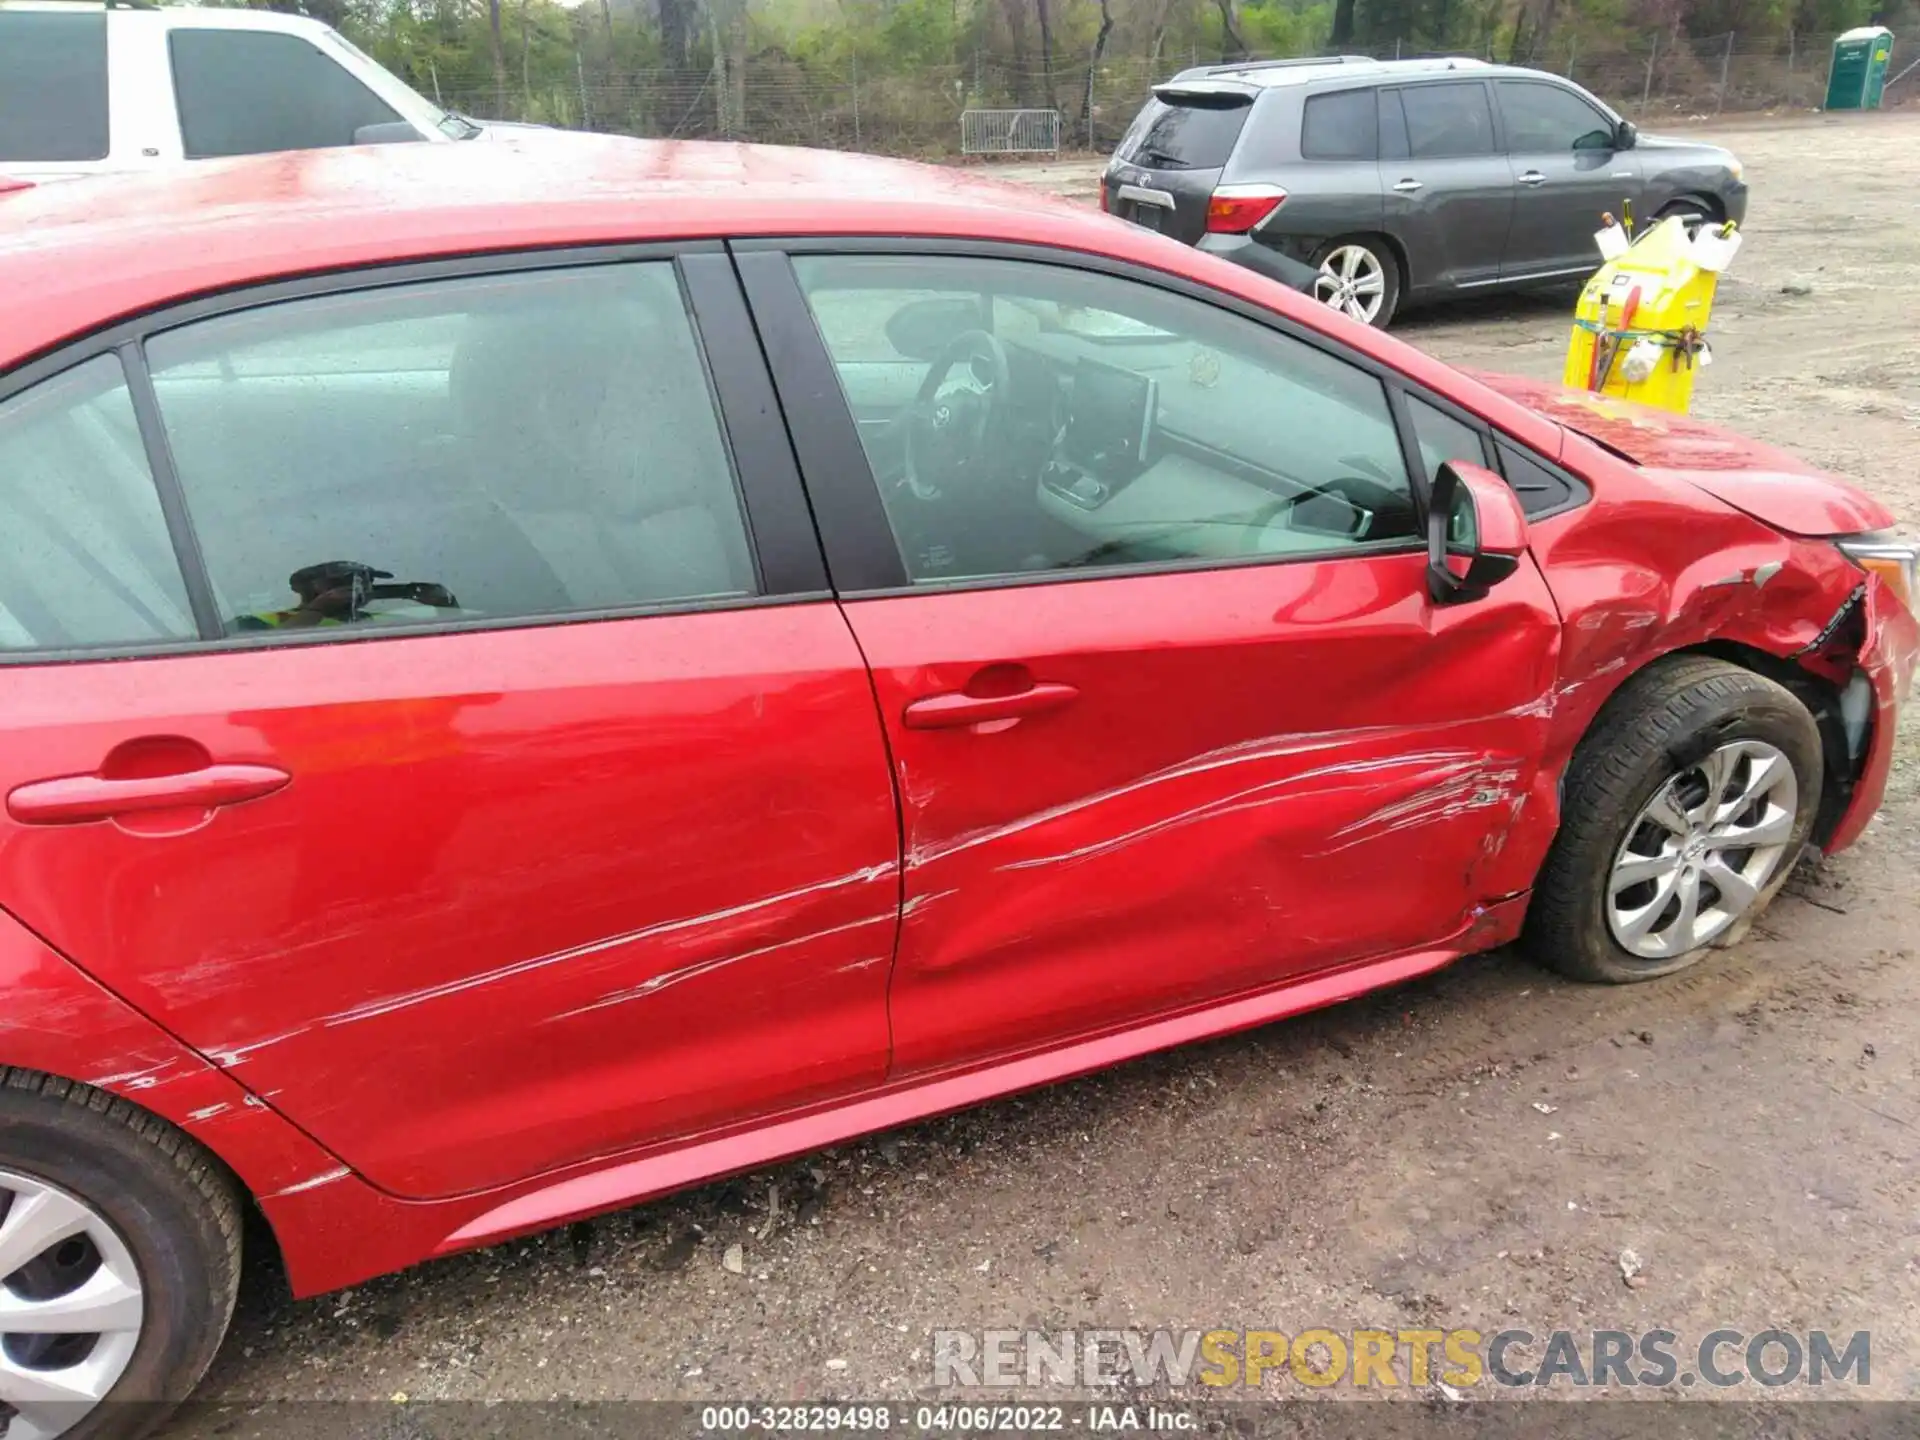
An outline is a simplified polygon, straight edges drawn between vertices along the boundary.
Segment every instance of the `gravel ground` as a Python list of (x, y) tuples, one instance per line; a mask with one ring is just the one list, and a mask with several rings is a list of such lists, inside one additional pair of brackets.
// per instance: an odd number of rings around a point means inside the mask
[[(1920, 1166), (1920, 763), (1911, 726), (1887, 809), (1856, 850), (1798, 878), (1745, 944), (1667, 982), (1610, 990), (1571, 985), (1500, 952), (1391, 993), (931, 1123), (547, 1235), (295, 1304), (270, 1265), (255, 1266), (200, 1409), (174, 1435), (235, 1433), (259, 1399), (899, 1398), (929, 1391), (932, 1329), (1025, 1326), (1300, 1328), (1668, 1328), (1693, 1339), (1718, 1326), (1873, 1332), (1872, 1396), (1920, 1397), (1916, 1174)], [(1920, 171), (1920, 115), (1747, 124), (1724, 135), (1746, 160), (1755, 198), (1747, 246), (1721, 291), (1697, 413), (1783, 444), (1868, 486), (1911, 524), (1920, 520), (1914, 444), (1920, 409), (1920, 243), (1912, 232)], [(1460, 365), (1558, 375), (1570, 306), (1566, 295), (1483, 301), (1407, 316), (1402, 337)], [(1071, 193), (1090, 193), (1092, 166), (1023, 167), (1016, 176)], [(1644, 1264), (1635, 1286), (1622, 1283), (1622, 1250)]]

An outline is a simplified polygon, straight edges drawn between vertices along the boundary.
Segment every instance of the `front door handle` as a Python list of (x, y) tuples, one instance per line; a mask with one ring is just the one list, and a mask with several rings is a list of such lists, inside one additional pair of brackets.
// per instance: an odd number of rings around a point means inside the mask
[(910, 729), (958, 728), (993, 721), (1026, 717), (1059, 708), (1073, 701), (1079, 693), (1076, 687), (1061, 683), (1037, 682), (1028, 687), (1005, 695), (975, 696), (960, 691), (924, 697), (909, 703), (903, 711), (904, 725)]
[(292, 777), (282, 770), (257, 764), (215, 764), (182, 773), (145, 777), (112, 778), (98, 775), (75, 775), (33, 782), (16, 787), (7, 797), (7, 810), (14, 820), (29, 824), (67, 824), (88, 822), (141, 812), (199, 808), (210, 809), (266, 796), (286, 786)]
[(1536, 170), (1531, 170), (1522, 174), (1518, 177), (1519, 183), (1532, 187), (1536, 187), (1546, 182), (1546, 176)]
[(1417, 191), (1423, 187), (1424, 183), (1412, 178), (1403, 178), (1391, 187), (1395, 192), (1409, 194)]

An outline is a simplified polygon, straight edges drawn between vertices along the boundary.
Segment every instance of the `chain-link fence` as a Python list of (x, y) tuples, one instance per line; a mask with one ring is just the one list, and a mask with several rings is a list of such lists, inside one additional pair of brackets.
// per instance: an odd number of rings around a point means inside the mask
[[(752, 56), (719, 70), (651, 70), (598, 80), (583, 62), (571, 84), (442, 95), (441, 102), (478, 117), (523, 120), (602, 132), (677, 138), (722, 138), (933, 157), (961, 154), (964, 111), (1032, 108), (1059, 112), (1061, 147), (1102, 153), (1113, 148), (1153, 86), (1185, 66), (1220, 61), (1217, 54), (1190, 52), (1041, 65), (1008, 65), (983, 57), (961, 64), (873, 72), (872, 65), (818, 66), (775, 52)], [(1728, 36), (1668, 39), (1607, 48), (1561, 39), (1528, 52), (1485, 56), (1567, 75), (1639, 122), (1703, 118), (1725, 113), (1811, 110), (1824, 100), (1833, 36), (1792, 35), (1762, 46)], [(1391, 44), (1364, 48), (1378, 58), (1405, 58), (1420, 52)], [(1893, 105), (1909, 90), (1920, 92), (1920, 80), (1902, 81), (1886, 98)], [(1890, 74), (1899, 75), (1907, 60), (1896, 52)]]

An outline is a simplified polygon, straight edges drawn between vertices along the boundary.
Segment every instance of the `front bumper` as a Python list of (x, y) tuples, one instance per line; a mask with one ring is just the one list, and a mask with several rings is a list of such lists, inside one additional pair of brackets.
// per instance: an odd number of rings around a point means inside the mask
[(1748, 206), (1748, 187), (1744, 181), (1734, 180), (1728, 182), (1721, 191), (1721, 199), (1727, 218), (1737, 225), (1744, 225)]
[(1859, 838), (1883, 801), (1897, 743), (1900, 712), (1909, 695), (1920, 648), (1920, 624), (1880, 578), (1869, 575), (1863, 600), (1865, 639), (1858, 658), (1858, 666), (1871, 685), (1873, 702), (1867, 742), (1848, 802), (1821, 849), (1829, 855), (1844, 849)]

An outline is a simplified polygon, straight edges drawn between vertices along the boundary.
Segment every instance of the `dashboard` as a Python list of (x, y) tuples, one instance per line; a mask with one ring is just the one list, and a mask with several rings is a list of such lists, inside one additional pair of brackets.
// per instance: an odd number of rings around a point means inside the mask
[[(1409, 537), (1416, 532), (1405, 480), (1382, 461), (1398, 465), (1398, 455), (1380, 456), (1380, 440), (1372, 434), (1299, 434), (1281, 405), (1265, 406), (1242, 385), (1222, 394), (1218, 373), (1231, 360), (1184, 344), (1129, 347), (1129, 367), (1084, 354), (1068, 357), (1048, 335), (1047, 354), (1029, 342), (1007, 344), (1017, 396), (1049, 395), (1051, 440), (1035, 484), (1036, 503), (1051, 520), (1083, 537), (1103, 556), (1229, 558), (1323, 550), (1331, 544)], [(1289, 475), (1270, 462), (1275, 453), (1310, 465), (1317, 475)], [(1340, 413), (1316, 403), (1310, 417), (1321, 432)], [(1235, 454), (1220, 448), (1220, 441), (1237, 442)], [(1380, 432), (1394, 443), (1389, 421)]]

